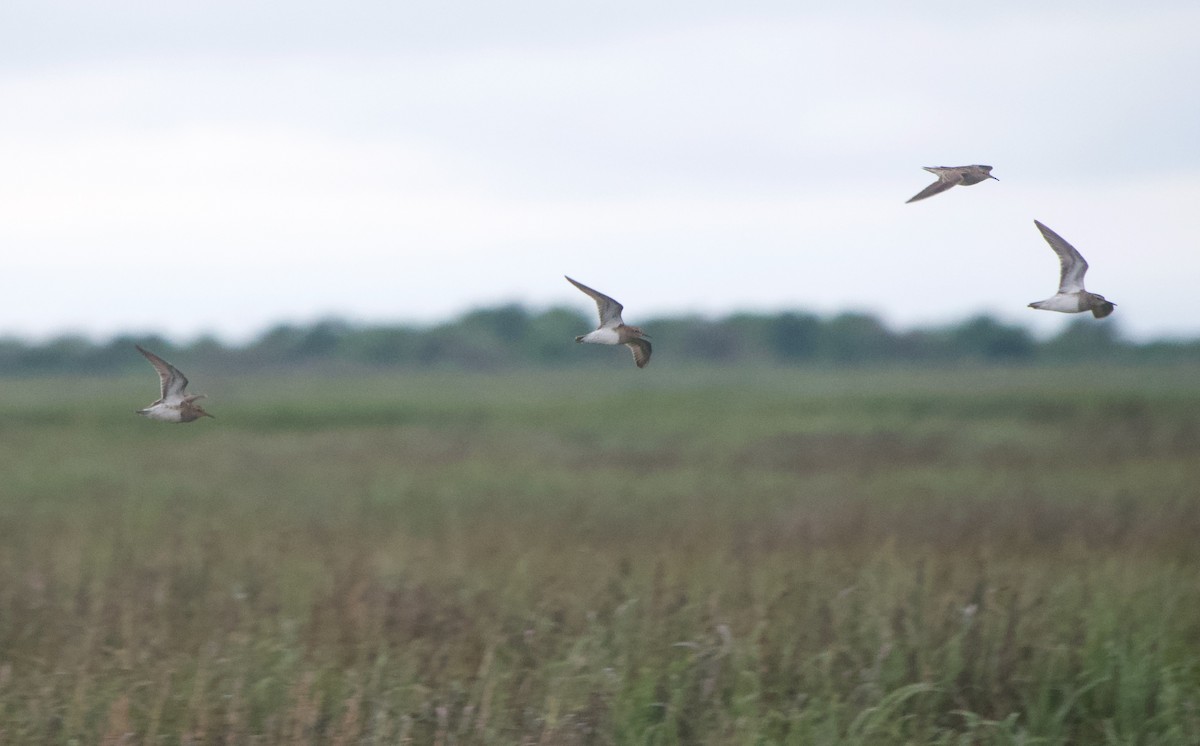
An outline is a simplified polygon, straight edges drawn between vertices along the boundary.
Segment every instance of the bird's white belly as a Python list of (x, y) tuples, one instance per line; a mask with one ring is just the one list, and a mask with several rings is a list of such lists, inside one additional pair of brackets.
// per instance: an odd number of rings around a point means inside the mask
[(1075, 313), (1084, 310), (1081, 305), (1080, 299), (1077, 294), (1072, 293), (1070, 294), (1058, 294), (1038, 303), (1035, 307), (1042, 310), (1047, 310), (1068, 313)]
[(620, 343), (619, 334), (614, 328), (599, 328), (583, 336), (581, 342), (599, 344), (616, 345)]
[(163, 404), (157, 404), (139, 412), (150, 419), (169, 422), (178, 422), (181, 418), (178, 408)]

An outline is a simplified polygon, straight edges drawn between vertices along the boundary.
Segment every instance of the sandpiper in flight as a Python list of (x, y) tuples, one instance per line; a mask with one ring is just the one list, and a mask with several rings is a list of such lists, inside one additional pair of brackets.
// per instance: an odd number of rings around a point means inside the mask
[(1035, 224), (1051, 247), (1059, 257), (1061, 265), (1060, 285), (1057, 293), (1048, 299), (1028, 304), (1030, 308), (1068, 313), (1076, 313), (1090, 310), (1097, 319), (1105, 317), (1113, 312), (1115, 304), (1107, 300), (1101, 295), (1089, 292), (1084, 287), (1084, 276), (1089, 266), (1080, 253), (1060, 236), (1035, 219)]
[(187, 378), (177, 369), (156, 355), (135, 344), (138, 351), (149, 360), (159, 374), (161, 386), (161, 398), (144, 409), (138, 410), (137, 413), (152, 419), (170, 422), (190, 422), (205, 416), (214, 417), (194, 402), (205, 395), (188, 395), (184, 393), (188, 383)]
[(642, 329), (624, 324), (621, 314), (624, 307), (613, 299), (568, 277), (565, 278), (577, 288), (595, 300), (600, 315), (600, 324), (597, 329), (587, 334), (575, 338), (576, 343), (590, 343), (614, 345), (623, 344), (631, 349), (637, 367), (642, 368), (649, 362), (652, 348)]
[(939, 179), (908, 200), (907, 203), (915, 202), (945, 191), (956, 185), (973, 185), (988, 179), (999, 180), (990, 174), (993, 166), (985, 165), (970, 165), (954, 167), (922, 167), (927, 171), (936, 175)]

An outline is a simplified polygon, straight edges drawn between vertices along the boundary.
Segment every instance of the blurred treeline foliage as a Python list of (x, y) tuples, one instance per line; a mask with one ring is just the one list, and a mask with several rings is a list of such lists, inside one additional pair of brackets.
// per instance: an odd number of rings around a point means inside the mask
[[(244, 371), (296, 368), (346, 369), (381, 368), (448, 368), (474, 370), (597, 364), (596, 349), (584, 354), (571, 340), (595, 327), (592, 316), (560, 308), (534, 312), (516, 304), (470, 311), (455, 320), (435, 326), (363, 325), (330, 318), (307, 325), (280, 324), (243, 345), (228, 345), (210, 336), (176, 345), (159, 336), (121, 335), (99, 344), (81, 336), (63, 336), (38, 345), (12, 338), (0, 339), (0, 376), (127, 372), (145, 364), (131, 349), (137, 342), (172, 360), (204, 360), (211, 370)], [(655, 359), (694, 364), (859, 365), (960, 361), (1030, 364), (1100, 360), (1125, 363), (1200, 362), (1200, 340), (1135, 342), (1123, 339), (1114, 320), (1076, 319), (1055, 337), (1039, 341), (1024, 327), (1005, 324), (985, 314), (942, 327), (894, 331), (870, 314), (851, 312), (825, 317), (805, 312), (783, 312), (775, 314), (740, 313), (715, 320), (696, 316), (649, 319), (641, 324), (655, 342)], [(614, 364), (627, 364), (623, 356), (609, 355)]]

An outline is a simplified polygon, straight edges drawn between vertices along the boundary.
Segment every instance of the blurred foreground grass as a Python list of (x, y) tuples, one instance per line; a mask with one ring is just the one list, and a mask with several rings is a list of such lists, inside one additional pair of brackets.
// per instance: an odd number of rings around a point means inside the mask
[(1200, 395), (1195, 368), (856, 371), (698, 371), (656, 375), (652, 369), (492, 376), (462, 374), (192, 381), (218, 418), (180, 427), (145, 421), (131, 412), (152, 399), (154, 379), (0, 381), (0, 741), (7, 743), (893, 743), (1200, 743)]

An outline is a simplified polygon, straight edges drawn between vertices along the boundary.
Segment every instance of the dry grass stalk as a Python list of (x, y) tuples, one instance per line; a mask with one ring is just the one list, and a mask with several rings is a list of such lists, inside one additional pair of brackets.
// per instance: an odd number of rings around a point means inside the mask
[(291, 704), (288, 710), (288, 718), (290, 727), (288, 733), (288, 742), (293, 743), (306, 743), (310, 741), (315, 731), (315, 727), (319, 714), (319, 705), (311, 691), (315, 678), (315, 673), (310, 670), (304, 673), (294, 687), (290, 698)]
[(170, 691), (171, 677), (172, 673), (170, 668), (163, 668), (156, 689), (154, 703), (151, 708), (146, 731), (142, 743), (148, 745), (156, 743), (156, 741), (164, 707)]
[(122, 694), (114, 700), (109, 709), (105, 731), (102, 741), (103, 746), (123, 746), (131, 742), (135, 734), (131, 729), (129, 717), (130, 700), (127, 694)]

